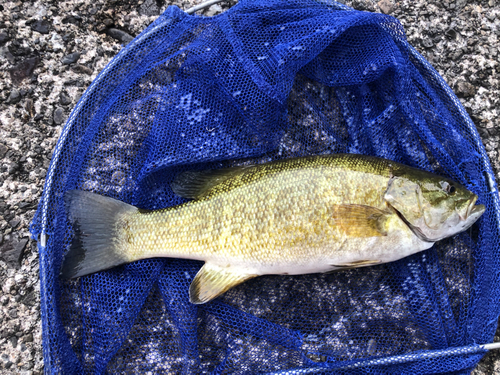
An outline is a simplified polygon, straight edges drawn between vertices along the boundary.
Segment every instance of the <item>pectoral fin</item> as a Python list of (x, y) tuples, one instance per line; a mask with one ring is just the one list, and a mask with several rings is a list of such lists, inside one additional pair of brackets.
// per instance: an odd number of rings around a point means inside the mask
[(249, 279), (256, 277), (257, 275), (241, 273), (241, 271), (235, 268), (229, 267), (223, 267), (208, 263), (206, 263), (198, 272), (191, 284), (189, 292), (191, 304), (202, 304), (208, 302), (222, 294), (231, 288)]
[(331, 208), (331, 218), (333, 225), (350, 237), (367, 237), (386, 236), (387, 234), (386, 222), (392, 213), (384, 211), (374, 207), (364, 205), (350, 204), (345, 205), (336, 205)]

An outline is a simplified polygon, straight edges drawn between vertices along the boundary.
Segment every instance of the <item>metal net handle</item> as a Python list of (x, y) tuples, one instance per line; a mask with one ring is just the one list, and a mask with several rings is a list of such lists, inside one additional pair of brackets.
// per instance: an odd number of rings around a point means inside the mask
[(288, 370), (272, 373), (272, 375), (282, 375), (311, 374), (325, 371), (326, 370), (348, 370), (367, 367), (370, 366), (378, 366), (399, 364), (411, 362), (418, 360), (440, 358), (449, 356), (480, 353), (489, 350), (500, 349), (500, 342), (491, 343), (482, 345), (472, 345), (461, 347), (451, 348), (440, 350), (429, 350), (429, 351), (392, 356), (366, 360), (362, 360), (357, 362), (344, 365), (338, 365), (330, 367), (326, 366)]
[(209, 0), (207, 1), (206, 1), (193, 7), (192, 7), (185, 11), (185, 13), (190, 14), (192, 14), (197, 11), (200, 10), (207, 8), (211, 6), (219, 3), (229, 1), (227, 0)]

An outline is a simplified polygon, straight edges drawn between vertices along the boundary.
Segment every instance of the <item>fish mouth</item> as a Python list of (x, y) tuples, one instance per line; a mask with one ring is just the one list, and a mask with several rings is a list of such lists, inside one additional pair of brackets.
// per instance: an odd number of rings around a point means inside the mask
[(476, 204), (478, 198), (477, 196), (473, 196), (470, 200), (465, 216), (460, 218), (465, 221), (472, 219), (470, 218), (479, 218), (485, 210), (485, 206), (481, 204), (477, 205)]
[(478, 198), (477, 196), (473, 196), (470, 200), (466, 213), (465, 218), (464, 217), (465, 221), (471, 214), (474, 210), (476, 206), (475, 207), (475, 202), (476, 204)]
[(485, 210), (485, 206), (481, 204), (473, 206), (473, 207), (468, 217), (469, 218), (473, 217), (478, 218), (483, 214)]

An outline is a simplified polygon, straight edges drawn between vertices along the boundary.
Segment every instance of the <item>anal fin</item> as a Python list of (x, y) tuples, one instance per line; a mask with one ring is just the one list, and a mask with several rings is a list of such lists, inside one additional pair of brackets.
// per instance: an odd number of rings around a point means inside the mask
[(249, 279), (256, 277), (257, 275), (241, 273), (241, 271), (235, 268), (229, 266), (225, 267), (220, 266), (209, 263), (206, 263), (198, 272), (191, 284), (189, 292), (191, 304), (202, 304), (208, 302), (222, 294), (231, 288)]

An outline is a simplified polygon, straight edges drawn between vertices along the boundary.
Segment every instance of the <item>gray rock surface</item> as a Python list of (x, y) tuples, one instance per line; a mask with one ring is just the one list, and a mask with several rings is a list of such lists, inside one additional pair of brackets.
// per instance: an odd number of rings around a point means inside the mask
[(107, 34), (113, 38), (119, 41), (125, 45), (126, 45), (131, 41), (133, 40), (133, 37), (127, 33), (122, 30), (117, 29), (113, 28), (111, 28), (107, 30)]
[(64, 112), (63, 108), (59, 107), (57, 107), (53, 115), (53, 121), (55, 125), (60, 125), (63, 123), (64, 119)]
[(80, 53), (76, 52), (64, 56), (61, 60), (61, 63), (64, 65), (68, 65), (74, 63), (75, 63), (79, 60), (80, 56)]
[[(51, 155), (70, 109), (96, 76), (132, 37), (137, 35), (172, 3), (186, 10), (201, 0), (60, 0), (44, 0), (25, 2), (14, 0), (3, 0), (0, 9), (0, 311), (0, 374), (41, 374), (43, 370), (37, 247), (29, 237), (28, 227), (41, 194)], [(499, 40), (500, 36), (500, 0), (444, 0), (440, 1), (426, 0), (344, 0), (346, 4), (358, 9), (387, 13), (399, 19), (405, 28), (409, 40), (433, 65), (455, 91), (478, 128), (498, 179), (500, 175), (500, 124), (498, 119), (500, 104)], [(500, 373), (500, 351), (488, 353), (474, 371), (475, 375)], [(210, 17), (228, 8), (222, 3), (200, 13)], [(62, 60), (80, 53), (79, 59), (65, 65)], [(495, 339), (500, 342), (500, 330)]]

